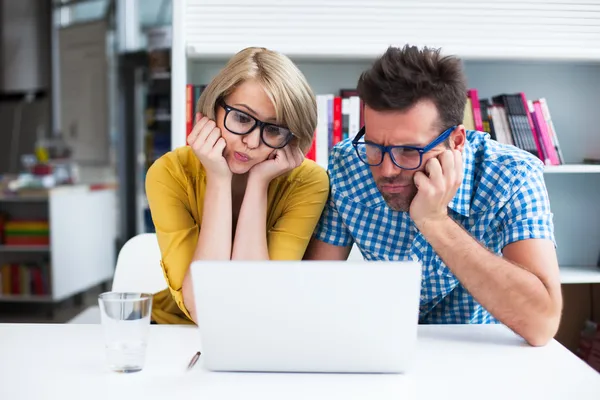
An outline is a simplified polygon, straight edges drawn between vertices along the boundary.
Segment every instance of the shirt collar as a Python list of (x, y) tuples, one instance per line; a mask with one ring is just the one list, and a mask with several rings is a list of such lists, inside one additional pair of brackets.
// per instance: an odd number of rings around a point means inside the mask
[(474, 156), (473, 151), (468, 140), (467, 140), (462, 154), (463, 162), (463, 180), (454, 197), (448, 205), (453, 211), (463, 216), (468, 217), (470, 213), (475, 169), (474, 166)]

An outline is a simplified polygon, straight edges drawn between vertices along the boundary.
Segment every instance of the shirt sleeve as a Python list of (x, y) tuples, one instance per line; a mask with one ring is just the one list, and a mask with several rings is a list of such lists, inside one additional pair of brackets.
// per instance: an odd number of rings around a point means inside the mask
[(171, 160), (163, 158), (158, 160), (149, 168), (146, 178), (146, 193), (161, 253), (161, 264), (168, 287), (175, 302), (191, 321), (191, 317), (183, 302), (182, 286), (184, 277), (191, 262), (198, 238), (199, 229), (185, 201), (187, 197), (185, 175), (174, 166)]
[(347, 180), (343, 175), (344, 169), (343, 161), (338, 158), (342, 158), (340, 148), (337, 146), (331, 151), (328, 163), (328, 168), (331, 184), (330, 194), (328, 200), (318, 224), (314, 235), (317, 239), (329, 244), (337, 246), (349, 246), (353, 243), (353, 239), (337, 209), (336, 201), (339, 195), (336, 191), (336, 182)]
[(527, 239), (551, 239), (556, 247), (554, 235), (553, 216), (551, 211), (549, 199), (544, 179), (542, 166), (532, 168), (528, 166), (521, 175), (520, 182), (515, 187), (513, 194), (503, 209), (502, 223), (500, 227), (501, 239), (501, 249), (507, 245), (514, 242)]
[(349, 246), (353, 243), (353, 239), (351, 235), (338, 212), (333, 196), (331, 193), (316, 229), (315, 236), (317, 239), (329, 244), (337, 246)]
[(312, 170), (303, 181), (298, 183), (289, 196), (282, 215), (267, 233), (267, 241), (270, 260), (301, 260), (305, 252), (321, 214), (329, 192), (329, 180), (326, 171), (319, 167)]

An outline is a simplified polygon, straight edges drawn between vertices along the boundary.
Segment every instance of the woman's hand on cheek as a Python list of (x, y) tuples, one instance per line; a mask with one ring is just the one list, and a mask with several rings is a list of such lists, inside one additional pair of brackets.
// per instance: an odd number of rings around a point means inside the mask
[(281, 149), (274, 150), (265, 161), (258, 163), (250, 169), (250, 179), (259, 181), (266, 184), (275, 178), (298, 167), (304, 161), (304, 155), (300, 149), (296, 146), (292, 146), (288, 145)]
[(187, 143), (191, 146), (196, 156), (200, 161), (206, 170), (208, 179), (231, 179), (232, 173), (223, 154), (226, 144), (225, 139), (222, 137), (220, 129), (216, 127), (216, 123), (198, 113), (196, 116), (196, 122), (194, 127), (187, 139)]

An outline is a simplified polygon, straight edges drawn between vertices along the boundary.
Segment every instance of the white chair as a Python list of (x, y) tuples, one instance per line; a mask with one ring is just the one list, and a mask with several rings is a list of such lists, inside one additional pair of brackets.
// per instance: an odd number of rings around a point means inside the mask
[(167, 288), (167, 284), (164, 277), (160, 263), (161, 255), (156, 235), (152, 233), (145, 233), (136, 236), (127, 241), (120, 251), (117, 259), (117, 263), (113, 280), (112, 291), (125, 292), (134, 292), (157, 293)]
[[(160, 265), (161, 255), (157, 240), (156, 235), (152, 233), (145, 233), (136, 236), (127, 241), (119, 252), (114, 276), (112, 284), (112, 291), (125, 292), (133, 292), (156, 293), (168, 288)], [(67, 323), (100, 323), (100, 314), (98, 306), (92, 306), (82, 312)]]
[[(112, 291), (125, 292), (135, 292), (156, 293), (168, 288), (160, 264), (161, 255), (156, 236), (152, 233), (144, 233), (131, 238), (122, 248), (119, 253), (112, 285)], [(91, 306), (67, 322), (83, 324), (100, 322), (100, 314), (98, 306)], [(354, 244), (348, 260), (363, 260), (362, 254), (356, 245)]]

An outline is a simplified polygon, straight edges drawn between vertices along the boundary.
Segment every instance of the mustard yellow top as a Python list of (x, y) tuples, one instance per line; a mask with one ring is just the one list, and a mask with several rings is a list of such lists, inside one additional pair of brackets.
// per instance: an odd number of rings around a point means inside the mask
[[(197, 244), (202, 217), (206, 184), (205, 170), (189, 146), (185, 146), (172, 151), (164, 155), (149, 168), (146, 179), (146, 192), (157, 236), (162, 258), (161, 263), (168, 288), (154, 295), (153, 302), (152, 320), (158, 323), (183, 324), (193, 323), (183, 302), (182, 286), (184, 277), (190, 264)], [(327, 173), (324, 169), (311, 160), (304, 160), (302, 164), (290, 172), (275, 179), (271, 182), (268, 189), (267, 220), (267, 243), (270, 260), (301, 260), (321, 214), (329, 193), (329, 182)]]

